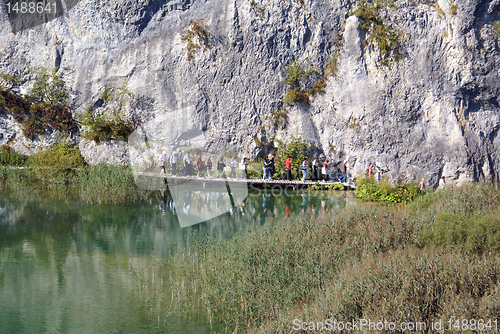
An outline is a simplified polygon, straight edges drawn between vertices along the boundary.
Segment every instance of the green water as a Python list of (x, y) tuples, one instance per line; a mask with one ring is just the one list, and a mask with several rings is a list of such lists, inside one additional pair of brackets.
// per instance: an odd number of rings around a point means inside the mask
[[(214, 324), (211, 328), (195, 309), (189, 317), (176, 312), (174, 307), (166, 312), (169, 316), (163, 319), (155, 318), (148, 302), (140, 293), (140, 273), (150, 270), (154, 259), (160, 260), (170, 254), (188, 249), (193, 240), (209, 236), (213, 239), (227, 239), (239, 231), (258, 228), (269, 217), (281, 217), (286, 215), (305, 214), (314, 211), (318, 214), (331, 210), (336, 211), (357, 203), (344, 193), (335, 194), (288, 192), (250, 192), (244, 203), (209, 221), (185, 228), (180, 228), (177, 216), (185, 213), (169, 211), (169, 197), (158, 203), (133, 204), (125, 206), (86, 206), (73, 196), (65, 197), (34, 191), (14, 194), (3, 191), (0, 195), (0, 333), (209, 333), (220, 330)], [(193, 202), (194, 208), (203, 204)]]

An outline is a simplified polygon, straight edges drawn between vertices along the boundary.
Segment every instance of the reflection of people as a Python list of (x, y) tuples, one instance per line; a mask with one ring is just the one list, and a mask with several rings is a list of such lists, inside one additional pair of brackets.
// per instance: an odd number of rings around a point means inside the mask
[(183, 209), (184, 214), (188, 215), (189, 213), (190, 205), (188, 204), (187, 206), (184, 202)]
[(306, 196), (303, 194), (301, 194), (302, 197), (301, 210), (304, 214), (305, 211), (305, 208), (307, 204)]
[(288, 205), (286, 205), (285, 209), (285, 213), (288, 217), (290, 214), (290, 209)]
[(174, 199), (170, 199), (169, 206), (170, 210), (174, 213), (175, 213), (176, 207), (176, 203), (172, 200)]

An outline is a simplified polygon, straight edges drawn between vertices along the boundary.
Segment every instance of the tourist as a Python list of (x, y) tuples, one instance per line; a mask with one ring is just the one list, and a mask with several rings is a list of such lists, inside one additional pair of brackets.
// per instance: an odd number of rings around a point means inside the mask
[(286, 169), (285, 167), (286, 175), (286, 179), (289, 179), (287, 180), (292, 181), (292, 175), (291, 171), (292, 161), (291, 156), (288, 156), (285, 163)]
[(346, 168), (347, 160), (345, 160), (341, 163), (340, 167), (340, 171), (341, 173), (340, 182), (341, 182), (345, 183), (347, 180), (347, 175), (346, 171), (347, 167)]
[(275, 160), (276, 154), (273, 153), (271, 159), (269, 161), (269, 169), (268, 171), (269, 175), (269, 179), (272, 179), (275, 173)]
[(186, 176), (190, 176), (191, 174), (191, 167), (190, 152), (187, 152), (184, 157), (183, 160), (183, 175)]
[(421, 191), (425, 190), (425, 178), (422, 178), (422, 179), (419, 185)]
[(264, 158), (263, 165), (263, 180), (266, 181), (266, 177), (268, 173), (269, 160), (267, 156)]
[(159, 158), (159, 166), (161, 170), (161, 172), (162, 170), (164, 175), (166, 172), (165, 167), (166, 169), (166, 159), (167, 161), (166, 153), (167, 152), (163, 151)]
[(380, 181), (381, 176), (380, 172), (377, 171), (376, 176), (375, 176), (377, 184), (381, 182)]
[(317, 181), (315, 180), (319, 179), (318, 170), (318, 159), (316, 156), (312, 162), (311, 167), (311, 180), (313, 181)]
[(439, 179), (438, 189), (442, 190), (443, 189), (444, 189), (446, 185), (445, 176), (442, 176), (440, 180)]
[(203, 164), (202, 159), (200, 155), (198, 155), (195, 161), (195, 164), (197, 172), (197, 176), (200, 177), (203, 169)]
[(308, 167), (307, 158), (304, 158), (302, 164), (301, 163), (301, 168), (303, 175), (302, 181), (305, 182), (305, 181), (307, 177), (307, 171)]
[(373, 175), (373, 164), (370, 164), (367, 171), (368, 177), (372, 177)]
[(212, 162), (209, 156), (206, 160), (205, 164), (206, 166), (206, 171), (205, 175), (206, 177), (210, 177), (210, 171), (212, 167)]
[(246, 175), (248, 163), (246, 160), (247, 158), (248, 157), (244, 156), (240, 164), (240, 168), (242, 172), (242, 179), (246, 179)]
[(218, 160), (217, 165), (218, 177), (221, 178), (222, 176), (223, 171), (226, 165), (225, 164), (223, 158), (223, 156), (220, 156), (219, 161)]
[(173, 151), (171, 156), (170, 159), (170, 163), (172, 170), (172, 175), (174, 176), (176, 175), (176, 171), (177, 159), (176, 153), (177, 152)]
[(322, 172), (323, 181), (328, 181), (328, 175), (329, 171), (328, 170), (328, 166), (329, 160), (327, 159), (323, 164), (321, 172)]
[(237, 165), (237, 161), (234, 155), (233, 155), (230, 163), (229, 166), (231, 169), (229, 176), (229, 178), (234, 177), (232, 178), (236, 178), (236, 174), (235, 170), (238, 164)]

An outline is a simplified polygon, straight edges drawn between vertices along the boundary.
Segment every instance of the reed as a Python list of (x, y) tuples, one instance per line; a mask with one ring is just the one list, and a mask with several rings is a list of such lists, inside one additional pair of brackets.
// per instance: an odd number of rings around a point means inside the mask
[[(239, 234), (225, 242), (207, 241), (196, 247), (196, 256), (172, 256), (162, 269), (166, 272), (180, 263), (190, 263), (186, 270), (176, 273), (185, 286), (196, 286), (205, 316), (213, 323), (224, 323), (228, 331), (237, 330), (261, 332), (289, 332), (293, 330), (293, 320), (320, 321), (328, 318), (346, 321), (363, 318), (386, 319), (397, 321), (422, 321), (429, 325), (431, 321), (453, 317), (498, 319), (500, 315), (498, 304), (500, 285), (500, 249), (496, 232), (500, 227), (498, 212), (500, 201), (498, 189), (488, 185), (469, 185), (458, 189), (426, 193), (409, 205), (401, 206), (360, 207), (348, 209), (336, 215), (319, 216), (307, 214), (271, 220), (258, 229)], [(454, 234), (451, 220), (440, 220), (439, 212), (472, 220), (482, 216), (475, 228), (460, 229), (460, 238), (451, 239), (447, 236)], [(485, 226), (484, 234), (492, 239), (486, 242), (476, 235)], [(164, 293), (170, 293), (174, 287), (165, 287)], [(187, 305), (189, 292), (185, 290), (184, 294)]]

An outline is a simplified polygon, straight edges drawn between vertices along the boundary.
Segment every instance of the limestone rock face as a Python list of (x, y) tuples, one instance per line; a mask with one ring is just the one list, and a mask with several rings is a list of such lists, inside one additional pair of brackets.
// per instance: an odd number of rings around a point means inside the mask
[[(105, 86), (126, 84), (133, 95), (128, 111), (143, 124), (157, 124), (153, 120), (172, 118), (174, 124), (185, 117), (182, 113), (189, 109), (189, 126), (164, 136), (160, 133), (150, 133), (151, 138), (171, 138), (165, 143), (153, 143), (158, 153), (202, 140), (204, 149), (214, 153), (232, 151), (255, 156), (263, 151), (262, 141), (284, 140), (298, 131), (317, 144), (318, 152), (336, 163), (346, 158), (352, 175), (362, 173), (371, 162), (391, 179), (402, 178), (408, 180), (426, 177), (432, 185), (442, 175), (460, 182), (496, 179), (500, 166), (500, 140), (497, 135), (500, 125), (499, 88), (499, 30), (494, 27), (499, 18), (500, 1), (495, 0), (439, 1), (433, 6), (422, 0), (404, 0), (397, 3), (398, 9), (387, 9), (384, 13), (385, 24), (402, 33), (402, 60), (383, 63), (376, 42), (367, 43), (369, 33), (359, 27), (358, 18), (352, 15), (357, 3), (349, 0), (177, 0), (80, 0), (73, 9), (57, 19), (29, 30), (13, 34), (3, 6), (0, 15), (0, 73), (23, 75), (32, 67), (41, 65), (58, 68), (71, 91), (72, 112), (78, 113), (88, 106), (96, 106)], [(287, 123), (273, 127), (273, 114), (282, 109), (283, 99), (290, 87), (284, 82), (286, 65), (295, 60), (324, 71), (329, 58), (338, 52), (337, 71), (328, 77), (325, 93), (313, 96), (308, 104), (290, 104), (286, 107)], [(97, 145), (82, 141), (79, 146), (88, 162), (126, 163), (126, 144), (108, 143)], [(193, 20), (201, 19), (208, 36), (203, 42), (195, 36), (191, 41), (198, 46), (188, 61), (187, 40), (182, 38)], [(20, 127), (1, 117), (2, 144), (21, 137)], [(144, 131), (163, 132), (165, 127), (154, 125)], [(42, 145), (46, 139), (42, 138), (23, 146)]]

